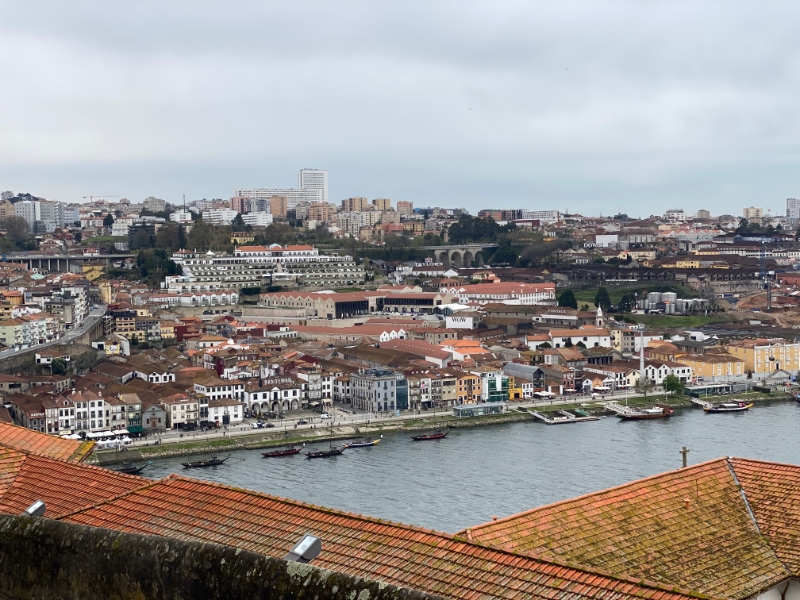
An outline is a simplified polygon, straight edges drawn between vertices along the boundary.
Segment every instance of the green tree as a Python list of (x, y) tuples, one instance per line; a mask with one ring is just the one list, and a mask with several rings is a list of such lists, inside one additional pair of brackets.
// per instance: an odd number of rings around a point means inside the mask
[(112, 214), (110, 213), (105, 216), (105, 217), (103, 221), (103, 226), (107, 228), (112, 226), (114, 222), (114, 218)]
[(74, 239), (76, 243), (81, 243), (82, 239), (82, 232), (79, 231), (74, 234)]
[(65, 359), (61, 358), (55, 358), (51, 363), (51, 373), (54, 375), (65, 375), (67, 372), (67, 363)]
[(583, 304), (580, 306), (580, 310), (583, 311), (588, 311), (590, 308), (588, 304)]
[(231, 227), (234, 232), (240, 232), (249, 231), (253, 228), (247, 225), (244, 221), (241, 213), (237, 213), (236, 217), (232, 220)]
[(629, 312), (635, 307), (636, 303), (636, 297), (632, 294), (625, 294), (620, 300), (618, 304), (618, 310), (624, 312)]
[(663, 382), (663, 386), (666, 391), (676, 394), (682, 394), (684, 389), (684, 383), (680, 379), (680, 378), (673, 374), (669, 374), (671, 375), (666, 376)]
[(571, 289), (566, 289), (560, 296), (558, 300), (558, 306), (562, 307), (566, 307), (576, 309), (578, 308), (577, 300), (574, 293)]
[(130, 239), (130, 246), (131, 250), (139, 249), (144, 248), (150, 248), (152, 245), (152, 241), (150, 236), (146, 229), (140, 227)]
[(595, 307), (601, 307), (604, 312), (608, 312), (611, 306), (611, 301), (608, 292), (605, 287), (601, 286), (598, 290), (595, 296), (594, 303)]

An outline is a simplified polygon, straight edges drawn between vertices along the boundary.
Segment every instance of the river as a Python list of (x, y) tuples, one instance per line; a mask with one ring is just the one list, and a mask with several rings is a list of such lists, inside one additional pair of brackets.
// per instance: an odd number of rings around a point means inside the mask
[(265, 460), (257, 450), (236, 451), (223, 466), (185, 471), (177, 458), (157, 460), (141, 474), (156, 478), (177, 473), (385, 519), (450, 532), (533, 508), (680, 467), (682, 446), (688, 446), (690, 465), (725, 455), (800, 464), (800, 406), (795, 401), (760, 404), (744, 413), (705, 414), (698, 408), (679, 409), (671, 419), (626, 422), (612, 416), (595, 422), (549, 426), (534, 421), (451, 431), (446, 440), (413, 442), (407, 433), (387, 433), (376, 447), (348, 450), (336, 458), (308, 460), (301, 456)]

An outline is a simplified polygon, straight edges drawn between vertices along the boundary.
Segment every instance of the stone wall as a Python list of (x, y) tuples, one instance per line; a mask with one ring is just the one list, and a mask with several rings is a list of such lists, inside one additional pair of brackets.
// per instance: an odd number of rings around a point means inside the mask
[(191, 543), (160, 537), (128, 534), (70, 524), (43, 518), (0, 516), (0, 599), (39, 599), (92, 600), (96, 599), (141, 600), (152, 598), (179, 600), (200, 600), (221, 598), (279, 600), (303, 599), (414, 600), (435, 600), (434, 596), (296, 563), (291, 563), (230, 547), (211, 544)]

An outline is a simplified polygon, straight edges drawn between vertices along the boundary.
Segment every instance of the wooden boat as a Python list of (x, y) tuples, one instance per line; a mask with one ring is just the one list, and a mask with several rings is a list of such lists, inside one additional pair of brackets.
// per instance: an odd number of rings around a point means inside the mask
[(358, 441), (348, 443), (343, 446), (346, 448), (358, 448), (371, 447), (377, 445), (380, 441), (380, 439), (375, 439), (365, 438)]
[(216, 456), (213, 456), (209, 459), (181, 463), (184, 468), (200, 468), (213, 466), (217, 466), (222, 464), (230, 458), (230, 455), (225, 458), (221, 459)]
[(450, 430), (435, 429), (432, 433), (428, 434), (424, 434), (415, 436), (412, 436), (412, 440), (417, 441), (424, 441), (441, 439), (445, 438), (448, 434)]
[(306, 453), (307, 459), (321, 458), (325, 458), (332, 457), (340, 455), (344, 452), (345, 448), (344, 446), (337, 446), (331, 445), (329, 449), (325, 450), (310, 451)]
[(149, 461), (144, 464), (140, 466), (135, 465), (132, 463), (125, 463), (120, 467), (111, 470), (121, 473), (135, 475), (139, 473), (152, 463)]
[(618, 412), (617, 416), (622, 419), (627, 420), (641, 420), (667, 418), (673, 415), (674, 411), (672, 406), (659, 404), (653, 407), (647, 408), (643, 408), (626, 412)]
[(291, 446), (261, 453), (263, 457), (268, 458), (291, 456), (299, 454), (301, 452), (302, 446)]
[(704, 407), (704, 411), (708, 413), (739, 412), (745, 411), (752, 407), (754, 403), (747, 403), (743, 401), (728, 401), (724, 402), (714, 403)]
[(790, 392), (791, 396), (799, 403), (800, 403), (800, 393), (796, 392)]

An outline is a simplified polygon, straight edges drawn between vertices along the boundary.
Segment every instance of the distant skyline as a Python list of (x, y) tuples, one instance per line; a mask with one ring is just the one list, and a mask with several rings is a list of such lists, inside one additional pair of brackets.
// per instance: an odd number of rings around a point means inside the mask
[(784, 215), (786, 198), (800, 196), (800, 114), (796, 109), (800, 78), (800, 40), (795, 32), (800, 6), (793, 2), (679, 1), (644, 3), (633, 0), (538, 2), (291, 2), (140, 1), (135, 3), (30, 1), (0, 1), (0, 140), (0, 188), (67, 202), (82, 201), (82, 196), (111, 194), (139, 201), (153, 195), (174, 203), (202, 198), (229, 198), (236, 187), (297, 187), (297, 170), (307, 166), (329, 171), (330, 202), (353, 196), (413, 201), (415, 206), (552, 209), (598, 215), (621, 212), (643, 217), (674, 208), (740, 215), (743, 207), (756, 206)]

